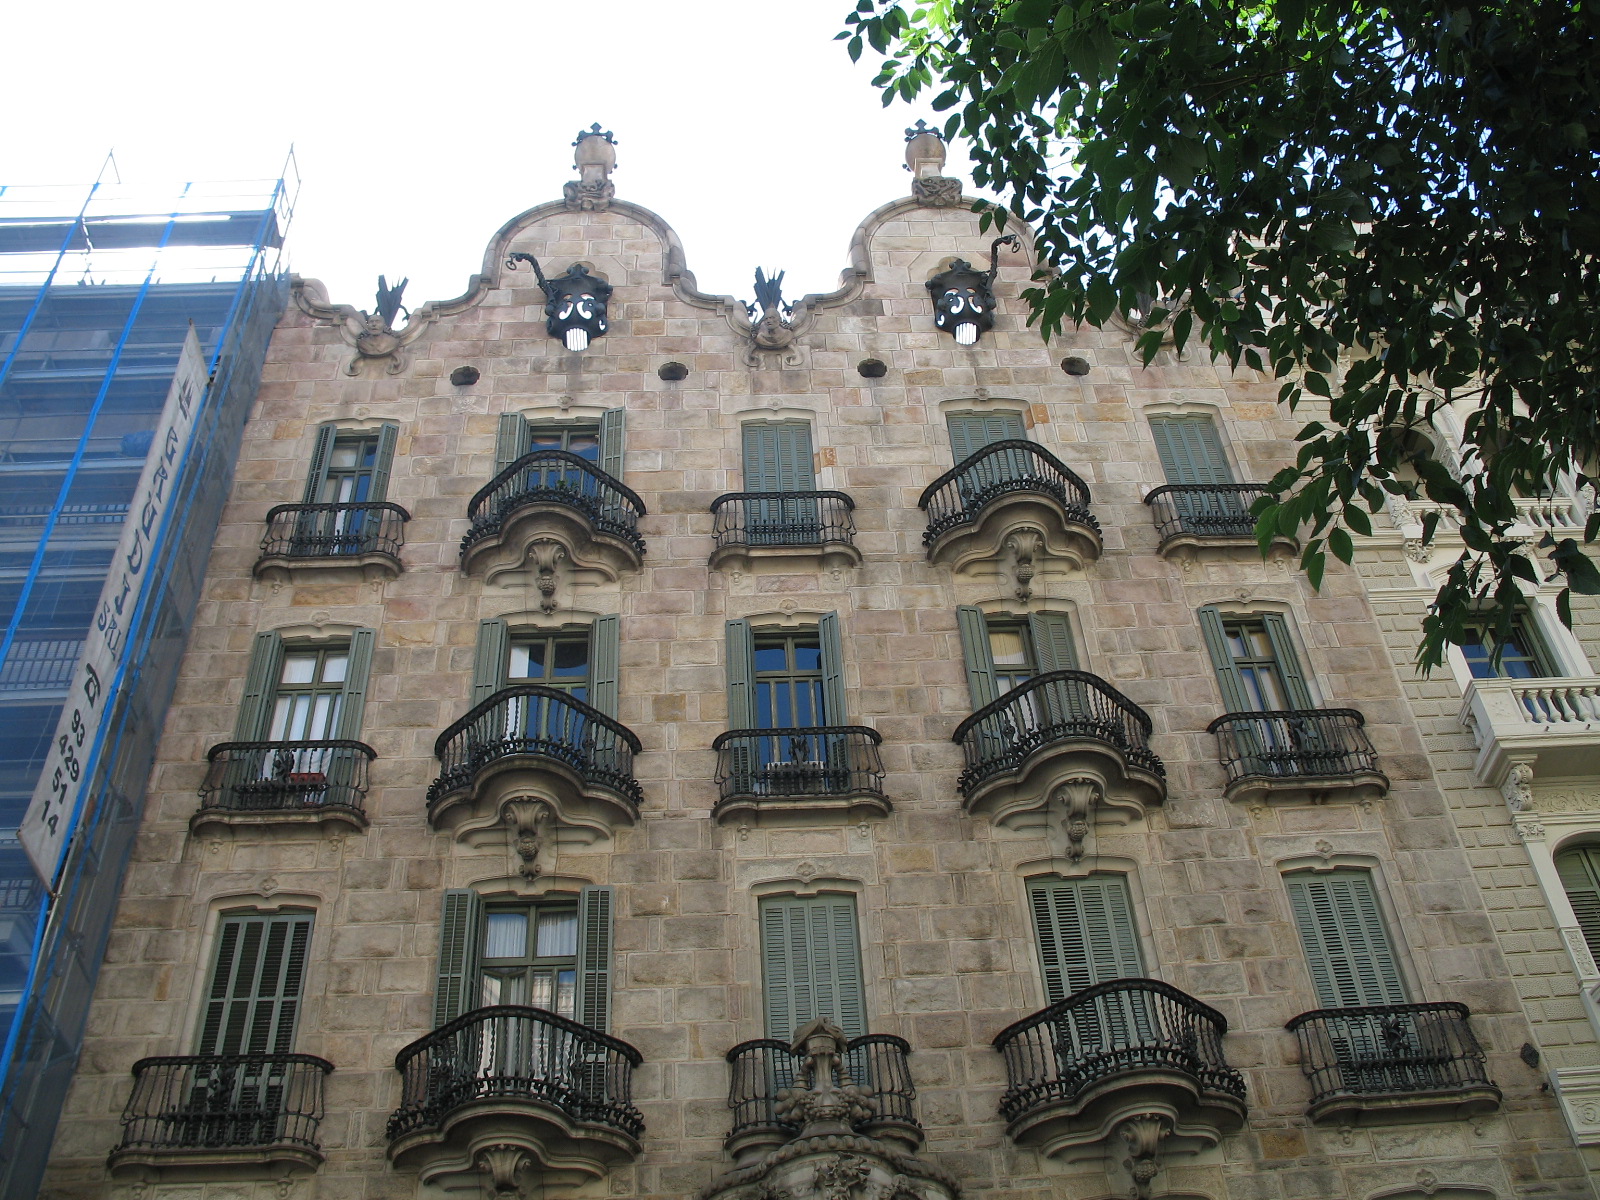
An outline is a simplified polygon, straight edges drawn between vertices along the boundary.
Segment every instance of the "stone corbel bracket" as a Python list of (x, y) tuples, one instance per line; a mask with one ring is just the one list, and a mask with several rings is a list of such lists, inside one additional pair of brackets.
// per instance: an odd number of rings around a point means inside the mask
[(553, 872), (556, 859), (562, 849), (581, 851), (610, 840), (611, 830), (599, 820), (581, 820), (563, 810), (551, 796), (529, 794), (515, 796), (501, 803), (496, 810), (462, 823), (454, 830), (457, 841), (476, 849), (502, 848), (508, 856), (509, 873), (531, 881)]

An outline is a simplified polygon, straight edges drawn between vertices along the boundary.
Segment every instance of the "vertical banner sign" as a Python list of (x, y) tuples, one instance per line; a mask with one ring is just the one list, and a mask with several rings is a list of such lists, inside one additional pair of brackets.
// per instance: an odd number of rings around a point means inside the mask
[(50, 749), (19, 832), (20, 841), (43, 880), (52, 887), (79, 819), (125, 666), (132, 632), (129, 627), (153, 575), (157, 538), (176, 489), (178, 468), (185, 456), (207, 385), (207, 366), (191, 324), (130, 508)]

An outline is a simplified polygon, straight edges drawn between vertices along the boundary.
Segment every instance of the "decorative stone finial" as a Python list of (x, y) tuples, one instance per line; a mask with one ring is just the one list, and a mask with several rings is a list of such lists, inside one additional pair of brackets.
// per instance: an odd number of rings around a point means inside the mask
[(804, 1059), (796, 1086), (780, 1091), (776, 1099), (775, 1112), (779, 1119), (801, 1125), (800, 1137), (849, 1135), (853, 1124), (872, 1116), (875, 1110), (869, 1092), (855, 1085), (848, 1073), (844, 1058), (848, 1039), (838, 1027), (822, 1016), (807, 1023), (796, 1033), (791, 1049), (792, 1053)]
[(564, 185), (564, 197), (568, 209), (587, 211), (604, 211), (614, 197), (615, 188), (608, 178), (616, 166), (615, 140), (611, 131), (602, 131), (599, 124), (595, 122), (589, 130), (580, 132), (574, 143), (575, 151), (574, 167), (579, 173), (579, 179)]
[(906, 169), (913, 174), (912, 195), (921, 204), (932, 207), (954, 207), (961, 203), (961, 184), (959, 180), (944, 176), (942, 172), (946, 159), (946, 146), (941, 134), (919, 119), (915, 127), (906, 129)]

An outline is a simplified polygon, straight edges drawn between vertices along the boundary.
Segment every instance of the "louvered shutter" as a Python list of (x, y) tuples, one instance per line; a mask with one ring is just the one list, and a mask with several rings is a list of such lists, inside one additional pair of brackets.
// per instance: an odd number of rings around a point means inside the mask
[(1167, 482), (1174, 485), (1221, 485), (1235, 482), (1213, 420), (1206, 417), (1178, 417), (1174, 418), (1151, 418), (1150, 426)]
[(312, 916), (306, 913), (224, 916), (219, 929), (213, 973), (204, 1011), (197, 1052), (202, 1055), (279, 1054), (292, 1052), (296, 1021), (303, 987)]
[(755, 727), (756, 711), (754, 692), (754, 649), (750, 623), (746, 620), (739, 619), (726, 621), (726, 671), (728, 690), (728, 728), (733, 729), (750, 729)]
[(338, 431), (335, 425), (323, 425), (318, 428), (314, 443), (302, 501), (304, 504), (317, 503), (326, 477), (334, 441)]
[(1207, 606), (1198, 610), (1198, 619), (1218, 680), (1225, 710), (1230, 713), (1248, 712), (1253, 709), (1232, 656), (1219, 612), (1215, 607)]
[(809, 424), (794, 422), (780, 424), (764, 423), (748, 424), (742, 427), (744, 456), (744, 490), (754, 492), (815, 490), (815, 477)]
[(1405, 1003), (1407, 996), (1369, 874), (1357, 870), (1288, 876), (1285, 881), (1320, 1007), (1351, 1007)]
[(1287, 622), (1281, 614), (1267, 612), (1262, 618), (1290, 707), (1294, 709), (1310, 709), (1314, 706), (1308, 683), (1289, 633)]
[(591, 630), (590, 650), (589, 704), (608, 716), (616, 717), (618, 713), (619, 691), (620, 617), (615, 613), (596, 618)]
[(1587, 846), (1559, 853), (1554, 859), (1561, 883), (1573, 910), (1585, 940), (1595, 958), (1600, 961), (1600, 852)]
[(625, 434), (625, 422), (626, 410), (622, 408), (606, 410), (602, 416), (599, 433), (599, 468), (615, 480), (622, 481), (624, 472)]
[(1029, 892), (1047, 1001), (1052, 1004), (1092, 984), (1123, 978), (1141, 977), (1145, 974), (1126, 881), (1118, 877), (1102, 876), (1080, 879), (1031, 882)]
[(1026, 432), (1022, 414), (1014, 412), (1001, 411), (984, 414), (950, 414), (947, 419), (954, 463), (960, 463), (986, 446), (998, 441), (1026, 439)]
[(602, 1032), (608, 1032), (611, 1000), (614, 889), (608, 886), (584, 887), (580, 892), (578, 915), (578, 949), (576, 1010), (578, 1020), (587, 1027)]
[(957, 610), (958, 628), (971, 696), (972, 708), (976, 711), (997, 698), (998, 693), (987, 627), (982, 609), (973, 606), (959, 606)]
[(336, 737), (348, 739), (360, 738), (376, 635), (373, 629), (358, 629), (352, 633), (348, 650), (345, 680), (342, 689)]
[(254, 636), (242, 697), (236, 719), (234, 741), (261, 741), (267, 735), (273, 698), (282, 668), (283, 649), (281, 636), (275, 631), (264, 631)]
[(1077, 669), (1078, 663), (1074, 638), (1069, 617), (1059, 613), (1039, 613), (1028, 616), (1028, 623), (1035, 651), (1038, 671), (1042, 674), (1059, 670)]
[(472, 684), (472, 704), (476, 705), (492, 696), (504, 687), (509, 638), (507, 622), (502, 618), (480, 620), (479, 633), (475, 651)]
[(854, 898), (845, 896), (827, 895), (807, 898), (783, 897), (764, 898), (761, 902), (761, 927), (767, 1036), (788, 1041), (804, 1023), (820, 1016), (830, 1018), (851, 1038), (865, 1033), (864, 1000)]
[(387, 500), (391, 473), (396, 450), (399, 429), (397, 425), (385, 423), (380, 428), (368, 501), (379, 502)]
[(823, 690), (823, 714), (819, 724), (832, 725), (848, 725), (842, 642), (839, 618), (837, 612), (829, 612), (821, 617), (818, 624)]
[(450, 889), (444, 893), (441, 919), (433, 1023), (438, 1028), (477, 1006), (479, 990), (479, 957), (483, 906), (481, 897), (470, 889)]
[(529, 444), (529, 438), (527, 421), (521, 414), (506, 413), (501, 415), (497, 431), (495, 475), (499, 475), (527, 452)]

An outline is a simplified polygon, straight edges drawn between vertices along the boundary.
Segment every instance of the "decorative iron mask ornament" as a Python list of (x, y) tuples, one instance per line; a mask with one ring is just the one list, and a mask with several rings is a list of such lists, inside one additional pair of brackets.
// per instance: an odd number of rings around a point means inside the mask
[(565, 273), (552, 279), (546, 278), (535, 257), (525, 252), (513, 252), (506, 260), (507, 269), (515, 270), (519, 261), (530, 264), (546, 297), (547, 330), (551, 337), (562, 340), (567, 350), (575, 352), (585, 350), (593, 339), (604, 335), (608, 330), (607, 307), (613, 290), (612, 285), (588, 273), (581, 264), (573, 263)]
[(996, 303), (992, 285), (997, 273), (997, 256), (1000, 245), (1009, 245), (1013, 252), (1021, 252), (1020, 240), (1014, 233), (993, 240), (990, 266), (987, 272), (980, 272), (964, 259), (955, 259), (947, 270), (933, 277), (926, 285), (934, 301), (936, 327), (953, 335), (958, 345), (969, 346), (976, 342), (980, 334), (993, 328)]

